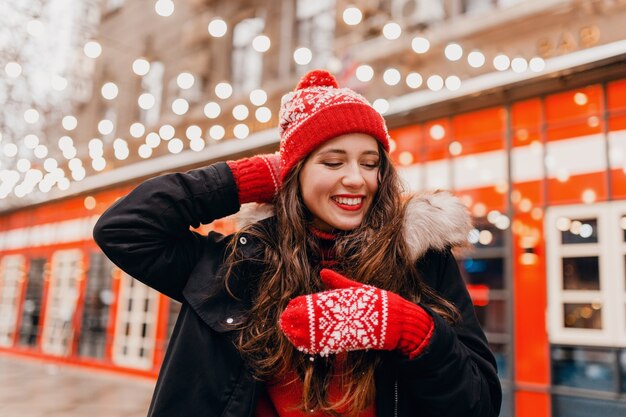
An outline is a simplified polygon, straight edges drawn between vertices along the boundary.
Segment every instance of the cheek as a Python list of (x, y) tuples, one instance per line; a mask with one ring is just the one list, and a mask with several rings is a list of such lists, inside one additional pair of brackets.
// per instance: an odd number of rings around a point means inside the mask
[(377, 192), (379, 185), (379, 175), (378, 171), (369, 173), (365, 176), (364, 176), (367, 186), (368, 190), (373, 194)]
[(309, 178), (309, 181), (306, 182), (301, 189), (301, 193), (304, 201), (306, 205), (310, 207), (311, 205), (318, 204), (321, 200), (326, 199), (328, 192), (329, 188), (327, 184), (319, 178)]

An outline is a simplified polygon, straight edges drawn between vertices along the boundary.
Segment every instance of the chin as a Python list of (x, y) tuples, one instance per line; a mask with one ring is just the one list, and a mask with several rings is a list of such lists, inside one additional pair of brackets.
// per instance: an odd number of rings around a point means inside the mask
[(362, 219), (357, 220), (359, 221), (343, 221), (328, 223), (330, 224), (332, 228), (344, 231), (349, 231), (358, 228), (362, 223)]

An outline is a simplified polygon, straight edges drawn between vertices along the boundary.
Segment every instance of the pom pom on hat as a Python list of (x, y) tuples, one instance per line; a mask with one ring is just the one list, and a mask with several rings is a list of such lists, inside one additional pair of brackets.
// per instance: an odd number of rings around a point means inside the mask
[(327, 141), (345, 134), (358, 133), (370, 135), (378, 141), (389, 152), (389, 137), (384, 119), (363, 96), (348, 88), (339, 88), (338, 83), (334, 76), (325, 70), (313, 70), (302, 77), (295, 90), (282, 97), (279, 118), (279, 132), (281, 137), (280, 150), (280, 182), (284, 181), (297, 162), (305, 158), (315, 149)]
[(327, 71), (323, 70), (313, 70), (302, 77), (295, 90), (300, 90), (305, 89), (311, 87), (326, 87), (339, 88), (337, 81), (334, 76)]

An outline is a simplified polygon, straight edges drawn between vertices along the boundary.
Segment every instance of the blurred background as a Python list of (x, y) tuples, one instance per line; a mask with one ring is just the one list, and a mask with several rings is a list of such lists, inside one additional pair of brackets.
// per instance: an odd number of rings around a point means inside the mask
[[(142, 377), (138, 410), (107, 411), (106, 415), (145, 415), (145, 382), (154, 383), (180, 305), (136, 282), (111, 264), (92, 241), (91, 230), (100, 213), (144, 179), (164, 173), (278, 149), (277, 117), (280, 100), (310, 68), (328, 68), (341, 84), (364, 94), (387, 120), (393, 141), (391, 154), (409, 190), (448, 188), (461, 197), (474, 217), (475, 228), (468, 237), (475, 249), (458, 257), (479, 318), (496, 355), (504, 391), (502, 417), (626, 416), (626, 24), (626, 0), (283, 0), (271, 1), (236, 0), (1, 0), (0, 9), (0, 382), (10, 389), (20, 381), (20, 398), (3, 393), (0, 415), (19, 415), (10, 404), (21, 401), (20, 415), (51, 415), (26, 412), (37, 405), (37, 394), (23, 396), (25, 380), (64, 375), (65, 369), (81, 372), (80, 387), (99, 381), (103, 371), (118, 376), (121, 384)], [(200, 227), (228, 233), (239, 227), (236, 216)], [(70, 413), (69, 408), (57, 415), (99, 415), (96, 410)], [(58, 377), (59, 387), (69, 380)]]

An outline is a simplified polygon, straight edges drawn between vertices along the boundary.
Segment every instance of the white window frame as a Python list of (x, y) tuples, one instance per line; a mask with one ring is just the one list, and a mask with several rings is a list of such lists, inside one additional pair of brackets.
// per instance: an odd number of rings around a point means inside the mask
[(626, 244), (623, 231), (620, 227), (621, 218), (626, 216), (626, 201), (614, 203), (610, 206), (609, 217), (609, 224), (617, 225), (619, 235), (618, 239), (611, 249), (614, 251), (610, 256), (613, 261), (610, 271), (613, 271), (612, 277), (618, 277), (613, 279), (615, 286), (615, 291), (618, 301), (615, 310), (615, 314), (618, 327), (616, 334), (618, 346), (626, 347), (626, 263), (625, 259), (626, 255)]
[(26, 277), (25, 262), (25, 257), (22, 255), (6, 255), (0, 263), (0, 346), (8, 347), (12, 346), (17, 329), (18, 310), (20, 301), (22, 298), (23, 283)]
[(73, 325), (79, 293), (79, 284), (83, 275), (83, 253), (77, 249), (56, 251), (52, 256), (48, 293), (46, 301), (46, 307), (44, 325), (42, 332), (42, 352), (58, 356), (68, 356), (71, 350), (74, 333)]
[[(118, 365), (132, 368), (149, 370), (153, 368), (160, 299), (159, 293), (125, 273), (121, 273), (121, 279), (118, 299), (113, 349), (113, 362)], [(146, 336), (141, 337), (143, 323), (147, 325)], [(132, 310), (127, 310), (128, 302), (132, 297)], [(130, 324), (129, 335), (125, 334), (126, 323)], [(148, 312), (144, 311), (145, 301), (148, 300)], [(141, 357), (139, 353), (143, 347), (145, 354)]]
[[(624, 286), (624, 255), (626, 251), (626, 245), (623, 241), (623, 231), (619, 226), (619, 220), (626, 212), (626, 202), (609, 202), (590, 205), (556, 206), (547, 209), (545, 222), (548, 296), (548, 329), (550, 343), (598, 346), (612, 346), (619, 347), (626, 346), (626, 323), (625, 310), (626, 296)], [(570, 256), (598, 256), (600, 290), (563, 290), (562, 258)], [(602, 329), (565, 328), (563, 321), (563, 304), (568, 303), (593, 303), (598, 302), (602, 304)], [(597, 228), (598, 242), (586, 244), (561, 244), (561, 232), (556, 227), (556, 221), (561, 217), (573, 219), (597, 218)]]

